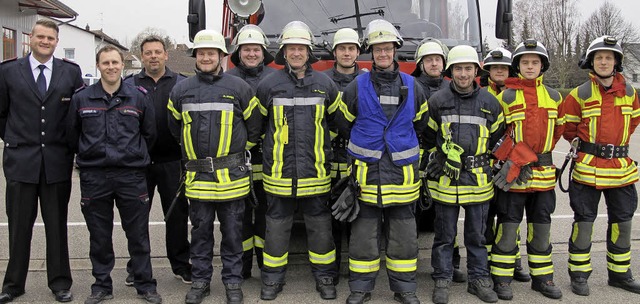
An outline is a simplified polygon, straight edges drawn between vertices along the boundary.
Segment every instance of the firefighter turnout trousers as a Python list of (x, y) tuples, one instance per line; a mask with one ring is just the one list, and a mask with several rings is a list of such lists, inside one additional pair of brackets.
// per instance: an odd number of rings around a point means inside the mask
[(254, 178), (253, 188), (259, 203), (254, 209), (248, 197), (245, 201), (245, 213), (243, 219), (243, 261), (242, 274), (245, 279), (251, 277), (251, 273), (253, 261), (253, 252), (255, 252), (258, 268), (261, 269), (263, 264), (263, 253), (266, 227), (265, 216), (267, 208), (266, 197), (261, 179), (257, 181)]
[(609, 280), (625, 280), (633, 277), (630, 267), (631, 253), (631, 226), (633, 215), (637, 208), (638, 197), (636, 188), (634, 184), (616, 188), (597, 189), (596, 187), (579, 183), (572, 180), (569, 187), (570, 205), (574, 212), (574, 220), (572, 232), (569, 241), (569, 259), (568, 264), (570, 276), (574, 278), (588, 278), (592, 271), (590, 251), (591, 249), (593, 225), (598, 213), (598, 204), (603, 193), (607, 207), (608, 220), (607, 239), (607, 265)]
[(223, 268), (221, 274), (223, 284), (242, 283), (242, 222), (245, 205), (245, 199), (239, 199), (221, 202), (203, 201), (190, 198), (190, 217), (192, 225), (191, 240), (192, 282), (210, 282), (213, 274), (213, 268), (212, 264), (214, 241), (214, 222), (216, 213), (220, 224), (220, 230), (222, 237), (220, 248), (220, 254)]
[(552, 246), (550, 242), (551, 214), (555, 211), (556, 201), (555, 190), (526, 193), (510, 191), (506, 192), (499, 190), (497, 194), (497, 210), (498, 218), (495, 239), (491, 254), (491, 274), (495, 283), (508, 283), (512, 281), (519, 249), (517, 241), (519, 232), (519, 227), (525, 212), (527, 217), (527, 237), (526, 241), (530, 273), (534, 282), (545, 282), (553, 279)]
[(335, 267), (336, 254), (331, 227), (332, 218), (330, 208), (327, 204), (328, 195), (300, 198), (291, 198), (279, 197), (267, 194), (266, 230), (265, 237), (265, 243), (263, 255), (262, 282), (268, 284), (276, 283), (285, 284), (286, 267), (288, 262), (288, 252), (291, 232), (295, 210), (299, 208), (302, 211), (306, 228), (309, 259), (313, 276), (318, 281), (324, 278), (332, 278), (336, 276)]
[(361, 210), (356, 220), (351, 223), (351, 236), (349, 244), (349, 268), (350, 272), (349, 285), (351, 291), (369, 292), (373, 291), (380, 264), (380, 253), (383, 233), (387, 241), (385, 249), (386, 255), (385, 259), (390, 288), (394, 292), (398, 293), (409, 292), (415, 292), (417, 287), (416, 276), (418, 251), (414, 204), (405, 204), (380, 208), (360, 201)]

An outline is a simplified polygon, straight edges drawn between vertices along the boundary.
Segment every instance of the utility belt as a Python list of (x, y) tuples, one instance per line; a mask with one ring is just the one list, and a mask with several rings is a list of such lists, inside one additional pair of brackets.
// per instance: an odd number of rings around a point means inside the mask
[(186, 171), (193, 172), (199, 172), (212, 173), (218, 170), (236, 167), (240, 167), (242, 171), (246, 170), (246, 163), (245, 152), (238, 152), (230, 155), (216, 158), (208, 157), (201, 159), (190, 160), (186, 162), (184, 166)]
[(479, 167), (488, 166), (490, 165), (490, 155), (488, 154), (482, 154), (480, 155), (472, 156), (468, 156), (462, 159), (462, 168), (468, 171), (472, 171), (471, 170)]
[(603, 144), (591, 143), (583, 141), (580, 141), (578, 147), (578, 151), (596, 156), (597, 157), (608, 159), (617, 158), (623, 158), (628, 157), (629, 150), (629, 146), (615, 146), (612, 144)]
[(538, 161), (530, 164), (531, 168), (532, 167), (553, 166), (553, 158), (551, 152), (546, 152), (548, 153), (537, 154)]

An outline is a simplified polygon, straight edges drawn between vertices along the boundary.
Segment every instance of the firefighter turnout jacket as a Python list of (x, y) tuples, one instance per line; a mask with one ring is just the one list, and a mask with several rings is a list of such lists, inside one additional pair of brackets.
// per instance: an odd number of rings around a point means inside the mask
[[(222, 72), (216, 75), (202, 73), (197, 71), (196, 75), (176, 84), (170, 95), (168, 106), (170, 114), (169, 125), (172, 135), (181, 142), (183, 157), (189, 161), (222, 158), (241, 153), (255, 145), (259, 135), (262, 118), (257, 112), (259, 108), (257, 99), (253, 96), (251, 87), (239, 78)], [(225, 201), (241, 199), (247, 196), (250, 190), (249, 173), (245, 166), (231, 165), (220, 168), (214, 168), (213, 172), (198, 172), (186, 170), (185, 193), (188, 198), (206, 201)]]
[(263, 183), (265, 191), (273, 196), (296, 198), (317, 196), (329, 193), (331, 180), (330, 173), (330, 161), (332, 157), (329, 123), (333, 120), (338, 106), (339, 92), (334, 82), (323, 73), (314, 70), (308, 65), (303, 78), (298, 79), (294, 73), (287, 68), (272, 73), (262, 80), (258, 86), (256, 96), (260, 102), (262, 115), (268, 116), (268, 122), (264, 125), (263, 152)]
[[(606, 155), (596, 155), (578, 150), (578, 157), (575, 161), (573, 176), (574, 181), (601, 189), (626, 186), (638, 181), (638, 170), (636, 164), (628, 155), (628, 147), (631, 136), (640, 122), (640, 107), (636, 90), (629, 84), (625, 80), (621, 73), (616, 73), (611, 89), (605, 90), (597, 81), (595, 75), (590, 74), (591, 79), (571, 91), (565, 102), (566, 120), (564, 135), (566, 140), (571, 141), (578, 136), (582, 146), (586, 143), (598, 144), (606, 150)], [(627, 146), (625, 154), (616, 156), (616, 148), (620, 149)]]
[(531, 164), (533, 175), (532, 179), (522, 185), (514, 184), (509, 191), (518, 192), (530, 192), (554, 190), (556, 182), (556, 168), (550, 160), (550, 154), (563, 133), (565, 120), (562, 104), (562, 97), (556, 90), (542, 84), (543, 76), (540, 76), (533, 80), (528, 80), (521, 77), (508, 78), (505, 82), (507, 88), (498, 97), (504, 113), (508, 133), (512, 135), (514, 143), (523, 142), (538, 155), (538, 163)]

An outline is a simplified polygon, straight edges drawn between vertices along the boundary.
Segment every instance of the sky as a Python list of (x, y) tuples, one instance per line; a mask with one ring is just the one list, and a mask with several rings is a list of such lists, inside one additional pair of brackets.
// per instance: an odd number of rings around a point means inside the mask
[[(70, 23), (83, 28), (89, 23), (90, 29), (102, 29), (108, 35), (116, 39), (122, 44), (128, 47), (130, 42), (135, 36), (146, 28), (151, 27), (163, 30), (176, 42), (190, 44), (188, 40), (187, 18), (188, 0), (113, 0), (107, 1), (85, 0), (60, 0), (65, 4), (75, 10), (79, 15), (76, 20)], [(492, 44), (496, 43), (494, 37), (495, 6), (496, 0), (480, 0), (483, 35), (488, 37)], [(626, 20), (632, 22), (640, 31), (640, 19), (636, 16), (640, 9), (640, 1), (634, 0), (609, 0), (620, 8)], [(222, 0), (211, 0), (208, 4), (208, 16), (210, 28), (219, 30), (221, 26), (219, 19)], [(606, 0), (577, 0), (582, 21), (603, 4)], [(311, 0), (293, 0), (299, 3)]]

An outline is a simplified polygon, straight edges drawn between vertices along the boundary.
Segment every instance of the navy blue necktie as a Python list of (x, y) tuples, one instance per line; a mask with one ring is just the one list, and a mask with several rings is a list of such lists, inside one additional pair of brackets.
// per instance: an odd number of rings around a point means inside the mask
[(44, 73), (44, 69), (47, 67), (44, 65), (39, 65), (38, 67), (40, 70), (40, 74), (38, 75), (36, 83), (37, 83), (37, 87), (42, 97), (44, 97), (46, 93), (47, 89), (46, 84), (46, 79)]

